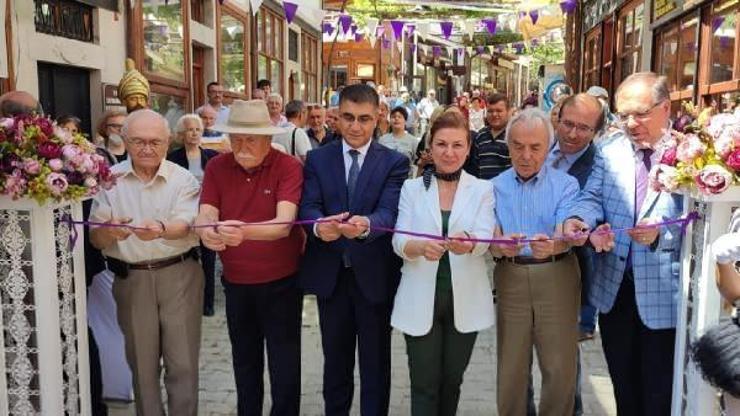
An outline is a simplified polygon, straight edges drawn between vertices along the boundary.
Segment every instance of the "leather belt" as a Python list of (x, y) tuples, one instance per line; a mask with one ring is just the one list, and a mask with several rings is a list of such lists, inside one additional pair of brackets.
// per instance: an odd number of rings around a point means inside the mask
[(498, 262), (505, 262), (514, 264), (527, 265), (542, 264), (556, 262), (563, 259), (572, 253), (569, 251), (568, 251), (546, 258), (540, 259), (529, 256), (503, 257), (496, 260)]
[(153, 261), (149, 262), (139, 263), (133, 263), (129, 264), (129, 270), (155, 270), (167, 267), (184, 261), (192, 257), (193, 257), (192, 253), (193, 249), (187, 252), (180, 255), (168, 258)]
[(106, 260), (109, 270), (119, 277), (126, 278), (129, 270), (147, 270), (152, 271), (168, 267), (187, 260), (191, 258), (197, 260), (198, 260), (198, 252), (196, 248), (193, 248), (182, 254), (172, 257), (147, 262), (137, 263), (127, 263), (117, 259), (108, 257)]

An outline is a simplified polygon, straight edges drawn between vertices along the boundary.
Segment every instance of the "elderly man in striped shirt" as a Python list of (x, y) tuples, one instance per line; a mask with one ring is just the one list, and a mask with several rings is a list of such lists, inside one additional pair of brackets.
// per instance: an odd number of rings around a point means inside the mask
[[(561, 234), (561, 225), (566, 218), (579, 190), (578, 180), (564, 172), (549, 167), (545, 162), (554, 141), (553, 128), (547, 115), (539, 109), (531, 108), (523, 111), (509, 121), (505, 137), (513, 166), (492, 180), (495, 194), (498, 238), (514, 240), (512, 244), (495, 244), (491, 248), (498, 264), (493, 273), (498, 296), (497, 307), (497, 348), (498, 360), (497, 391), (498, 413), (503, 416), (527, 414), (527, 390), (533, 345), (536, 350), (542, 375), (542, 391), (538, 415), (565, 415), (573, 413), (576, 378), (576, 362), (581, 281), (577, 258), (570, 250), (570, 244), (563, 240), (548, 238)], [(515, 240), (526, 239), (537, 240), (526, 244)]]

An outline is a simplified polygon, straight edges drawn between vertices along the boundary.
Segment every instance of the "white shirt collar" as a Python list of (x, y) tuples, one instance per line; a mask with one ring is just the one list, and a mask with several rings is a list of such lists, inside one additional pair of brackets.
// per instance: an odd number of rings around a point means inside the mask
[[(364, 159), (364, 157), (367, 153), (370, 146), (372, 142), (371, 138), (366, 144), (359, 148), (355, 149), (360, 152), (361, 155)], [(342, 140), (342, 148), (343, 154), (347, 154), (348, 153), (350, 149), (354, 149), (344, 140)]]

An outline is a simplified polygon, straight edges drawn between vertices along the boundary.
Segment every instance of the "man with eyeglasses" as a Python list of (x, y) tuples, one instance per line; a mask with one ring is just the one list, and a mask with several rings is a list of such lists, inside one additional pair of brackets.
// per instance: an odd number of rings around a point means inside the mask
[[(207, 92), (208, 106), (212, 107), (217, 112), (217, 116), (215, 122), (220, 124), (225, 123), (229, 115), (229, 107), (224, 104), (224, 90), (222, 85), (217, 82), (210, 82), (207, 86), (206, 90)], [(197, 108), (195, 113), (200, 114), (200, 112), (206, 105)]]
[[(649, 71), (628, 76), (616, 91), (616, 106), (623, 135), (613, 135), (599, 145), (602, 158), (598, 160), (563, 230), (569, 234), (601, 224), (588, 238), (597, 252), (594, 258), (595, 271), (588, 298), (600, 312), (599, 318), (603, 348), (614, 388), (618, 415), (667, 415), (671, 410), (674, 348), (678, 308), (680, 257), (682, 235), (681, 226), (649, 227), (650, 223), (680, 217), (684, 201), (681, 195), (657, 191), (648, 186), (651, 166), (661, 158), (655, 151), (671, 134), (669, 89), (665, 78)], [(612, 233), (612, 228), (633, 228), (627, 232)], [(576, 244), (586, 243), (586, 237), (578, 237)]]
[[(91, 210), (90, 221), (111, 224), (90, 229), (90, 242), (107, 257), (108, 268), (115, 274), (112, 293), (116, 301), (118, 322), (124, 334), (126, 357), (133, 374), (137, 415), (164, 415), (160, 385), (161, 369), (160, 362), (164, 362), (168, 415), (196, 415), (198, 410), (198, 366), (204, 279), (197, 257), (198, 238), (189, 230), (197, 214), (200, 185), (191, 173), (174, 163), (166, 160), (170, 131), (165, 118), (150, 109), (140, 109), (130, 114), (123, 123), (122, 134), (129, 158), (112, 167), (113, 174), (118, 176), (116, 187), (96, 194)], [(120, 224), (130, 224), (132, 228), (124, 228)]]
[(408, 161), (403, 155), (372, 140), (379, 113), (379, 95), (368, 85), (356, 84), (343, 89), (339, 101), (339, 125), (344, 137), (309, 152), (304, 166), (304, 184), (299, 216), (301, 220), (323, 220), (316, 225), (306, 227), (308, 238), (300, 270), (300, 282), (306, 292), (317, 295), (324, 358), (323, 392), (326, 416), (348, 415), (352, 404), (356, 347), (358, 351), (361, 386), (361, 414), (381, 416), (388, 414), (390, 386), (391, 337), (390, 316), (392, 302), (400, 277), (400, 259), (393, 254), (390, 234), (370, 227), (391, 228), (395, 226), (401, 187), (408, 174)]

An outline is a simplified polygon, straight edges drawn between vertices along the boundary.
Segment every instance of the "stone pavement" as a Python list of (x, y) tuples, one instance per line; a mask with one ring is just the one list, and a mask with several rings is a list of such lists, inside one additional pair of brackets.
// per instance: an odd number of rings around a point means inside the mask
[[(231, 354), (224, 310), (224, 296), (219, 286), (216, 291), (216, 316), (203, 319), (202, 343), (200, 369), (200, 404), (199, 415), (236, 415), (236, 394), (231, 364)], [(495, 415), (495, 393), (496, 373), (495, 328), (480, 332), (464, 381), (458, 412), (460, 416), (486, 416)], [(323, 415), (321, 388), (323, 359), (318, 321), (318, 314), (315, 297), (305, 297), (302, 339), (302, 384), (301, 415)], [(583, 387), (584, 415), (616, 415), (611, 384), (597, 333), (595, 340), (581, 343), (584, 374)], [(392, 368), (391, 415), (409, 415), (409, 383), (405, 345), (402, 335), (394, 330), (392, 344)], [(132, 405), (111, 404), (110, 416), (130, 416), (135, 414)], [(352, 415), (359, 415), (359, 389), (356, 387)], [(539, 398), (540, 373), (535, 369), (535, 400)], [(269, 383), (266, 375), (265, 415), (269, 414)], [(360, 386), (356, 371), (356, 386)]]

